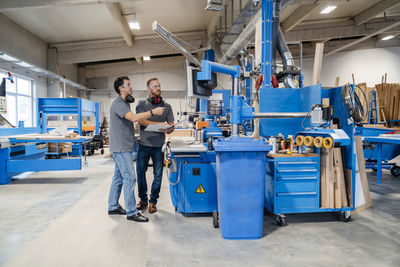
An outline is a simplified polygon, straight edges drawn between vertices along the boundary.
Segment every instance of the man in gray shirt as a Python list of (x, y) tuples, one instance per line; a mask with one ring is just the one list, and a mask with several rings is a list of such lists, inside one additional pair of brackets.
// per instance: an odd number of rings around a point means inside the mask
[[(108, 202), (108, 215), (116, 214), (123, 215), (127, 214), (127, 219), (139, 222), (148, 222), (148, 218), (141, 215), (136, 208), (136, 203), (134, 193), (134, 187), (136, 180), (133, 164), (134, 138), (134, 131), (133, 122), (149, 119), (153, 116), (160, 116), (165, 112), (165, 107), (158, 107), (142, 113), (133, 114), (130, 108), (130, 104), (135, 100), (132, 95), (132, 87), (127, 76), (117, 77), (114, 83), (114, 89), (119, 95), (113, 102), (110, 109), (110, 150), (115, 161), (115, 169), (111, 184)], [(126, 211), (120, 206), (118, 201), (121, 193), (122, 187), (124, 188), (124, 199)]]
[(145, 209), (148, 201), (146, 176), (146, 172), (148, 168), (148, 163), (151, 156), (153, 164), (153, 173), (154, 177), (151, 188), (149, 212), (153, 213), (157, 211), (156, 205), (161, 186), (163, 167), (164, 154), (161, 149), (165, 141), (165, 133), (169, 134), (175, 129), (172, 127), (160, 132), (155, 132), (143, 131), (150, 124), (158, 124), (163, 125), (167, 124), (172, 125), (174, 124), (174, 118), (171, 106), (162, 99), (161, 94), (161, 86), (157, 78), (151, 78), (147, 83), (147, 90), (149, 93), (149, 98), (140, 101), (136, 108), (136, 113), (144, 112), (159, 107), (165, 107), (165, 112), (159, 116), (154, 116), (150, 119), (140, 121), (140, 136), (138, 152), (136, 164), (138, 175), (138, 188), (140, 201), (137, 207), (140, 210)]

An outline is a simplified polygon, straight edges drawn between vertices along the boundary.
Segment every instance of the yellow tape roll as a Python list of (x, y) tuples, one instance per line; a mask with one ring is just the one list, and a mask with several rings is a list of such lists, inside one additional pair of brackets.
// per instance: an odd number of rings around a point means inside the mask
[(320, 148), (324, 145), (323, 144), (324, 138), (322, 137), (317, 137), (314, 139), (314, 143), (315, 147)]
[(296, 140), (296, 145), (298, 146), (302, 146), (304, 143), (304, 136), (300, 135), (297, 136), (295, 142)]
[(325, 139), (324, 137), (323, 143), (323, 147), (327, 149), (332, 148), (333, 146), (334, 141), (333, 140), (331, 137), (326, 137)]
[(309, 147), (314, 145), (314, 137), (310, 136), (306, 136), (304, 139), (304, 145), (309, 146)]

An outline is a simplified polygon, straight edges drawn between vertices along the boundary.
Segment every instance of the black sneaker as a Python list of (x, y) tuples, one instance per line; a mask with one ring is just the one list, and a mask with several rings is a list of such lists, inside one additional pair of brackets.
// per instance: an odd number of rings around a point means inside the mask
[(148, 218), (143, 216), (142, 214), (138, 212), (138, 213), (135, 214), (127, 217), (128, 220), (132, 220), (136, 222), (148, 222), (149, 220)]
[(118, 208), (114, 210), (113, 210), (110, 211), (109, 209), (108, 214), (111, 215), (125, 215), (126, 213), (126, 211), (121, 207)]

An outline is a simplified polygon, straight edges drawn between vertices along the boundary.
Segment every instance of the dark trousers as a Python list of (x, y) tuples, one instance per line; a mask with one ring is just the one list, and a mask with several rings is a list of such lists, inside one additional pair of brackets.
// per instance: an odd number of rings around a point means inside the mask
[(138, 187), (139, 197), (141, 200), (146, 202), (148, 201), (148, 197), (147, 193), (148, 191), (146, 179), (146, 172), (148, 168), (149, 159), (151, 157), (153, 164), (153, 173), (154, 177), (151, 188), (150, 202), (157, 204), (157, 199), (158, 199), (161, 186), (162, 179), (163, 167), (164, 154), (161, 149), (161, 147), (151, 147), (139, 145), (136, 164), (137, 168)]

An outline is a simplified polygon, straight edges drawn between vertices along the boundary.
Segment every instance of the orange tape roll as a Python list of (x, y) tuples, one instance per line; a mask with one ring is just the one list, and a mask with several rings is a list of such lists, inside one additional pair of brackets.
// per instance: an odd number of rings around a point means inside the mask
[(325, 139), (324, 137), (323, 143), (323, 147), (327, 149), (332, 148), (333, 146), (334, 141), (333, 140), (331, 137), (326, 137)]
[(304, 143), (304, 136), (300, 135), (298, 135), (295, 140), (297, 146), (302, 146)]
[(320, 148), (324, 145), (323, 144), (324, 138), (322, 137), (317, 137), (314, 139), (314, 143), (315, 147)]
[(314, 137), (310, 136), (306, 136), (304, 139), (304, 145), (309, 146), (309, 147), (314, 146)]

